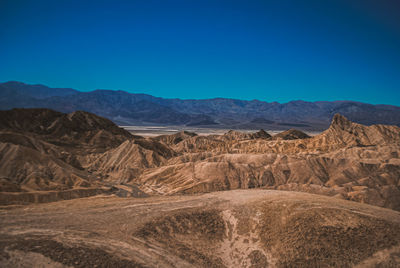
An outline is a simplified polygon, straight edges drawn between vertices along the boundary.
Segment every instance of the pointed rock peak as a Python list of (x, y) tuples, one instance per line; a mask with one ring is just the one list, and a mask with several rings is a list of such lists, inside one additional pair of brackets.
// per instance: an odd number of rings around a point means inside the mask
[(241, 135), (242, 133), (238, 131), (233, 130), (229, 130), (229, 131), (224, 134), (224, 135), (229, 136)]
[(305, 138), (307, 138), (311, 137), (302, 131), (295, 129), (290, 129), (286, 131), (288, 132), (286, 133), (292, 134), (290, 135), (294, 135)]
[(221, 136), (224, 137), (225, 137), (229, 139), (241, 139), (245, 138), (249, 136), (250, 135), (242, 132), (241, 132), (233, 130), (229, 130), (229, 131), (225, 133), (225, 134)]
[(274, 138), (275, 139), (291, 140), (298, 139), (303, 139), (310, 138), (310, 136), (303, 132), (299, 130), (295, 129), (290, 129), (288, 130), (287, 130), (275, 135)]
[(260, 129), (259, 131), (254, 134), (257, 134), (258, 137), (262, 137), (267, 138), (271, 137), (271, 135), (263, 129)]
[(337, 113), (338, 114), (335, 114), (333, 118), (331, 123), (331, 127), (339, 128), (341, 129), (345, 129), (351, 126), (352, 124), (352, 122), (342, 115)]
[(199, 135), (197, 133), (184, 130), (183, 130), (179, 133), (185, 134), (183, 135), (187, 135), (193, 137)]

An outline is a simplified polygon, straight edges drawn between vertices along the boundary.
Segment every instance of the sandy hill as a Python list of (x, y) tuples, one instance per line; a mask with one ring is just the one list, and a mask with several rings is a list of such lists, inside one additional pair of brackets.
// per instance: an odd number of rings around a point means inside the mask
[(51, 267), (324, 267), (397, 267), (400, 262), (400, 216), (398, 212), (373, 206), (304, 193), (252, 189), (254, 190), (236, 190), (189, 196), (155, 197), (143, 199), (110, 197), (100, 196), (5, 210), (0, 210), (0, 267), (44, 266)]

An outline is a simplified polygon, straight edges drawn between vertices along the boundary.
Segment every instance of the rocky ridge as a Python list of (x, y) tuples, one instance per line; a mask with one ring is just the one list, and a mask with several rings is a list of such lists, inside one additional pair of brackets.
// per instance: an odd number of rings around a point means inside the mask
[(262, 130), (255, 133), (246, 133), (231, 131), (223, 135), (203, 136), (188, 132), (183, 132), (151, 138), (135, 136), (116, 126), (110, 121), (86, 112), (64, 114), (44, 109), (4, 111), (0, 125), (0, 175), (3, 192), (58, 191), (78, 188), (103, 187), (122, 184), (137, 188), (147, 195), (171, 195), (199, 193), (226, 190), (256, 188), (310, 192), (400, 210), (400, 128), (395, 126), (378, 125), (366, 126), (352, 122), (340, 115), (335, 115), (329, 128), (320, 134), (310, 137), (298, 130), (291, 130), (272, 136)]

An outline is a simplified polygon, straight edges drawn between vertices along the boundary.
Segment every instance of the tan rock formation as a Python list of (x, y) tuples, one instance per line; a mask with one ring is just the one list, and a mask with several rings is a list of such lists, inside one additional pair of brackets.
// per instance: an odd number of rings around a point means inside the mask
[[(0, 176), (3, 180), (2, 186), (7, 189), (36, 190), (62, 190), (80, 187), (126, 183), (136, 186), (145, 193), (166, 195), (196, 193), (235, 189), (262, 188), (311, 192), (400, 210), (400, 127), (379, 125), (365, 126), (351, 122), (340, 115), (335, 115), (329, 128), (321, 134), (310, 137), (299, 131), (290, 130), (272, 137), (264, 131), (253, 133), (242, 133), (234, 130), (222, 135), (199, 136), (193, 133), (185, 132), (153, 138), (145, 138), (134, 136), (94, 115), (80, 112), (67, 115), (43, 110), (33, 110), (32, 114), (39, 118), (40, 124), (35, 121), (31, 126), (27, 120), (18, 118), (25, 116), (27, 111), (13, 110), (8, 118), (1, 121), (0, 140)], [(80, 126), (86, 122), (88, 126)]]

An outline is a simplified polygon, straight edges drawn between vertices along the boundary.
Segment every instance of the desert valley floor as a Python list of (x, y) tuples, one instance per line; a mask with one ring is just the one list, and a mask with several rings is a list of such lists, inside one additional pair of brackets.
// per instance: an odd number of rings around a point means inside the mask
[(303, 132), (291, 129), (280, 133), (230, 131), (220, 134), (200, 135), (187, 131), (164, 135), (144, 137), (132, 134), (108, 120), (86, 112), (65, 114), (46, 109), (16, 109), (0, 112), (0, 267), (354, 267), (399, 267), (400, 261), (400, 127), (384, 125), (366, 126), (352, 122), (339, 114), (335, 115), (329, 128), (320, 134), (310, 136)]

